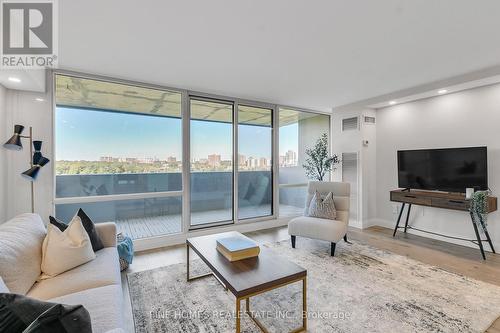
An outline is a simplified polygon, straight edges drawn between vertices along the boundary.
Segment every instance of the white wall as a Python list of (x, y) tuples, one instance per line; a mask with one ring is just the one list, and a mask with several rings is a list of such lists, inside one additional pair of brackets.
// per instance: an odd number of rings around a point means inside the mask
[[(359, 193), (356, 199), (351, 200), (351, 206), (358, 205), (357, 215), (358, 217), (357, 221), (351, 220), (350, 225), (359, 228), (365, 228), (372, 224), (376, 217), (375, 212), (376, 203), (375, 201), (376, 175), (376, 148), (377, 144), (376, 135), (377, 130), (375, 125), (364, 123), (364, 116), (369, 116), (376, 117), (376, 111), (364, 108), (355, 107), (347, 109), (341, 108), (333, 110), (332, 127), (332, 151), (341, 158), (343, 153), (358, 153), (358, 179), (357, 190), (351, 186), (351, 191)], [(359, 117), (359, 130), (342, 132), (342, 118)], [(342, 181), (342, 171), (340, 167), (333, 175), (333, 179), (337, 181)], [(363, 145), (363, 140), (368, 140), (368, 146)]]
[[(14, 125), (19, 124), (25, 126), (24, 135), (28, 135), (30, 125), (34, 128), (34, 140), (43, 140), (42, 153), (51, 160), (41, 171), (35, 183), (35, 212), (41, 215), (42, 219), (46, 222), (52, 210), (53, 177), (52, 130), (52, 102), (50, 93), (44, 94), (12, 90), (6, 90), (6, 112), (1, 118), (1, 123), (6, 125), (7, 129), (5, 134), (0, 136), (3, 140), (7, 140), (12, 134)], [(9, 194), (3, 202), (6, 206), (4, 219), (9, 219), (18, 214), (31, 211), (30, 190), (30, 183), (19, 175), (30, 167), (30, 152), (28, 139), (23, 139), (23, 151), (4, 151), (7, 167), (4, 173)], [(37, 96), (46, 100), (42, 102), (36, 101)]]
[[(487, 145), (488, 152), (489, 185), (495, 195), (500, 197), (500, 85), (493, 85), (394, 106), (377, 110), (376, 153), (376, 223), (393, 228), (397, 217), (393, 205), (389, 200), (389, 191), (397, 187), (397, 165), (396, 150), (404, 149), (474, 146)], [(410, 224), (420, 228), (459, 237), (474, 238), (474, 233), (468, 213), (432, 208), (413, 206)], [(489, 215), (489, 232), (497, 248), (500, 248), (500, 213), (496, 212)], [(475, 246), (467, 241), (462, 245)]]
[[(5, 222), (7, 214), (6, 210), (7, 208), (6, 200), (7, 184), (6, 185), (7, 177), (7, 168), (6, 151), (0, 146), (0, 223)], [(6, 96), (7, 90), (0, 84), (0, 144), (3, 145), (4, 141), (8, 140), (8, 134), (6, 122)]]

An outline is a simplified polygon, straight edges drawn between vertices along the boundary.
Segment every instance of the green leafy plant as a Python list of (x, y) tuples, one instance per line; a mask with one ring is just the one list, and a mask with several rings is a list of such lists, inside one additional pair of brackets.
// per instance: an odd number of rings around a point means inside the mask
[(306, 149), (305, 153), (307, 157), (306, 158), (303, 167), (308, 178), (314, 180), (323, 181), (324, 177), (326, 173), (336, 169), (336, 165), (340, 163), (340, 159), (335, 154), (331, 156), (329, 155), (328, 146), (328, 137), (325, 132), (317, 141), (313, 148)]
[(487, 227), (488, 205), (488, 191), (477, 191), (472, 195), (470, 203), (470, 211), (473, 221), (478, 227), (480, 231), (484, 232)]

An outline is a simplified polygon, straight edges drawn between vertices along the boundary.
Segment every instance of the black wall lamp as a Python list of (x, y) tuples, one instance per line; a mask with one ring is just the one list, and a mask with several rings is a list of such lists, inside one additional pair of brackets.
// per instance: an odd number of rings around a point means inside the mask
[(29, 129), (29, 135), (22, 135), (23, 129), (24, 131), (24, 126), (20, 125), (14, 125), (14, 133), (12, 137), (3, 145), (6, 149), (18, 151), (23, 150), (22, 139), (29, 139), (30, 149), (30, 168), (21, 174), (22, 176), (30, 181), (31, 189), (31, 210), (34, 214), (34, 182), (38, 175), (41, 168), (51, 161), (42, 155), (41, 150), (42, 145), (42, 141), (33, 141), (33, 130), (31, 126)]

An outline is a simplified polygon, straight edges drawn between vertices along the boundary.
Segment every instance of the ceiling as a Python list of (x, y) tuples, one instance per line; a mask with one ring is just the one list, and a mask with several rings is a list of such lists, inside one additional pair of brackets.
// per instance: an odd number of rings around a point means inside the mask
[[(138, 114), (181, 119), (181, 93), (173, 91), (156, 89), (80, 77), (58, 74), (55, 79), (56, 92), (55, 101), (57, 106), (71, 108), (82, 108), (101, 111)], [(233, 122), (233, 104), (229, 102), (221, 102), (196, 98), (190, 98), (190, 120), (196, 120), (229, 123)], [(266, 127), (272, 127), (272, 109), (242, 105), (238, 105), (238, 124)], [(286, 126), (313, 117), (323, 117), (319, 114), (299, 111), (286, 108), (280, 108), (279, 117), (279, 126)]]
[(66, 69), (261, 101), (321, 110), (330, 110), (334, 107), (482, 69), (500, 64), (500, 0), (439, 0), (402, 1), (398, 0), (322, 0), (312, 1), (296, 0), (250, 1), (236, 0), (184, 1), (88, 0), (84, 1), (59, 1), (59, 67)]

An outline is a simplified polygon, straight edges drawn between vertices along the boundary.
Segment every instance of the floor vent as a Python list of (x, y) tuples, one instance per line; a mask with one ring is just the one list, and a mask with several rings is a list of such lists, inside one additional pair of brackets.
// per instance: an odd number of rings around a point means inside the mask
[(359, 129), (358, 124), (358, 117), (353, 117), (349, 118), (346, 118), (342, 119), (342, 131), (358, 130)]

